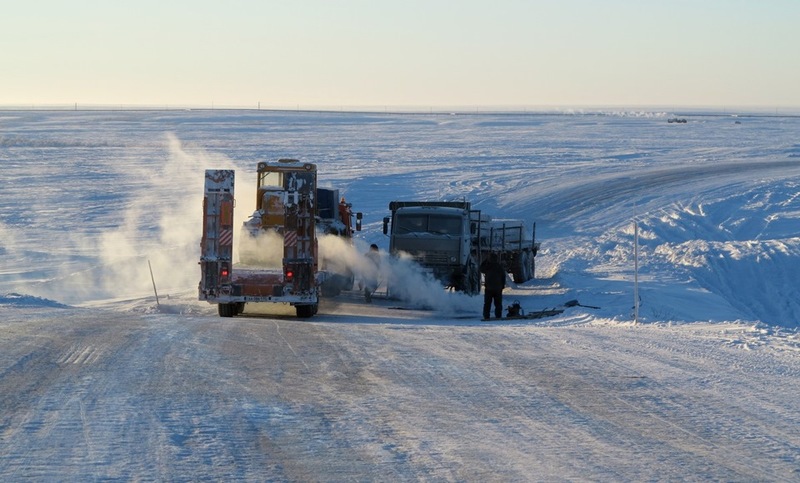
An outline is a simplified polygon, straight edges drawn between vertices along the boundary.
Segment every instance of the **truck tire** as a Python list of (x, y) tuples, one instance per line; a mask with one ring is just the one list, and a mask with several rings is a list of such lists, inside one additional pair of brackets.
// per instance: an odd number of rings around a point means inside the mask
[(525, 251), (525, 274), (526, 282), (534, 278), (534, 269), (533, 271), (534, 256), (533, 252), (529, 251)]
[(478, 265), (471, 257), (467, 264), (466, 272), (461, 285), (458, 289), (468, 295), (476, 295), (480, 293), (481, 281), (481, 274)]
[(525, 262), (526, 278), (526, 282), (534, 278), (534, 268), (533, 268), (535, 260), (535, 254), (531, 251), (525, 251)]
[(519, 284), (524, 283), (533, 278), (533, 267), (532, 269), (533, 258), (528, 250), (522, 252), (515, 258), (513, 267), (512, 268), (512, 274), (514, 282)]
[(315, 311), (314, 310), (314, 305), (309, 304), (305, 305), (295, 305), (296, 311), (296, 316), (299, 318), (309, 318), (313, 316)]
[(237, 312), (237, 304), (233, 303), (219, 303), (218, 306), (218, 312), (220, 317), (233, 317)]
[(530, 251), (529, 256), (530, 262), (528, 266), (529, 266), (529, 270), (530, 270), (528, 279), (531, 280), (535, 278), (535, 253)]
[(322, 284), (320, 292), (322, 297), (329, 298), (335, 297), (341, 294), (341, 290), (334, 280), (329, 280)]
[(521, 252), (515, 256), (512, 262), (511, 270), (513, 281), (518, 284), (524, 283), (527, 279), (526, 280), (525, 263), (525, 252)]
[(521, 256), (522, 260), (522, 268), (524, 279), (523, 283), (528, 281), (531, 277), (530, 262), (530, 254), (528, 251), (524, 251)]

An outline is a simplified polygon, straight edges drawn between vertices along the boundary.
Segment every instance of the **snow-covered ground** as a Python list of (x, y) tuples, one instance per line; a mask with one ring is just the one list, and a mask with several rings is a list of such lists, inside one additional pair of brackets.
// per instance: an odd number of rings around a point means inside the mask
[[(673, 113), (619, 112), (569, 114), (426, 114), (211, 111), (1, 112), (0, 128), (0, 477), (8, 478), (243, 479), (340, 480), (344, 479), (455, 480), (649, 479), (790, 480), (800, 479), (800, 335), (800, 117), (689, 115), (687, 124), (667, 123)], [(478, 320), (482, 299), (444, 291), (410, 275), (413, 299), (362, 304), (354, 295), (326, 301), (311, 321), (297, 321), (279, 306), (251, 307), (241, 319), (219, 319), (213, 306), (195, 301), (204, 168), (236, 168), (238, 221), (251, 213), (255, 163), (286, 157), (318, 163), (321, 185), (336, 187), (365, 217), (356, 252), (373, 243), (388, 247), (380, 225), (392, 199), (465, 199), (494, 216), (534, 221), (542, 249), (536, 261), (536, 280), (506, 289), (504, 302), (519, 301), (526, 311), (564, 307), (560, 316), (522, 322), (482, 324)], [(638, 225), (639, 324), (633, 324), (634, 224)], [(156, 306), (149, 267), (159, 289), (160, 305)], [(576, 298), (584, 306), (562, 307)]]

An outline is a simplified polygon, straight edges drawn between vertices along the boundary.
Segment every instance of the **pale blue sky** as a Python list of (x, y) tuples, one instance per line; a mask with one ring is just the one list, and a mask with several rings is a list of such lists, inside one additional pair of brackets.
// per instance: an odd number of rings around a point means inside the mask
[(130, 0), (4, 0), (0, 20), (0, 105), (89, 104), (232, 106), (404, 106), (761, 106), (771, 108), (800, 106), (800, 1), (796, 0), (401, 0), (386, 1), (346, 0)]

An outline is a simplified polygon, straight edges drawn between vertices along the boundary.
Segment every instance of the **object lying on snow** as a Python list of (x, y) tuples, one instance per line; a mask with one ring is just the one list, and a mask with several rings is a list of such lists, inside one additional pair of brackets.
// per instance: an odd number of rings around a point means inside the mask
[[(507, 313), (505, 319), (534, 319), (553, 316), (563, 313), (565, 308), (576, 307), (576, 306), (595, 309), (599, 309), (601, 307), (580, 304), (578, 300), (571, 300), (566, 302), (560, 307), (548, 308), (537, 311), (526, 313), (522, 308), (519, 301), (515, 301), (510, 305), (506, 307)], [(481, 319), (485, 321), (489, 319)]]
[(600, 309), (600, 307), (596, 306), (586, 305), (580, 304), (577, 299), (576, 299), (568, 301), (564, 305), (564, 307), (572, 307), (576, 306), (595, 309)]

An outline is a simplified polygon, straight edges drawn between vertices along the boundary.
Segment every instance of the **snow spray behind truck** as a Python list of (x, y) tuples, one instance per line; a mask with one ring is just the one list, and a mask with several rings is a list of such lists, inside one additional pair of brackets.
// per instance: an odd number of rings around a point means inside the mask
[(317, 172), (316, 165), (291, 159), (282, 159), (272, 164), (262, 162), (257, 165), (258, 177), (256, 211), (262, 229), (269, 232), (278, 243), (272, 251), (281, 255), (276, 264), (265, 263), (257, 267), (233, 267), (234, 201), (234, 170), (206, 170), (203, 229), (201, 245), (201, 280), (199, 284), (199, 299), (218, 304), (219, 316), (231, 317), (242, 312), (247, 302), (265, 302), (288, 303), (294, 306), (298, 317), (311, 317), (316, 313), (319, 301), (319, 287), (325, 275), (318, 273), (318, 248), (315, 215)]
[(468, 294), (479, 294), (481, 284), (480, 263), (491, 253), (495, 253), (516, 283), (524, 283), (534, 277), (535, 259), (540, 244), (535, 241), (535, 223), (529, 240), (526, 235), (524, 221), (511, 219), (493, 220), (491, 216), (471, 208), (471, 203), (464, 201), (447, 202), (439, 201), (393, 201), (388, 205), (392, 215), (383, 219), (383, 233), (390, 236), (389, 249), (392, 254), (406, 253), (445, 285)]

